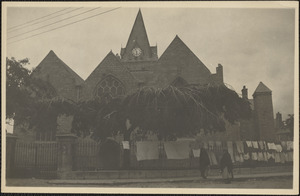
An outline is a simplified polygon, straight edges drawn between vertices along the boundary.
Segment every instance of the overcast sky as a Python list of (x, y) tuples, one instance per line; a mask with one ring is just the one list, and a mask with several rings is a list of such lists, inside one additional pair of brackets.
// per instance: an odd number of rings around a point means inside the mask
[[(158, 46), (159, 57), (177, 34), (208, 68), (213, 74), (218, 63), (222, 64), (224, 68), (224, 82), (230, 84), (239, 94), (244, 84), (248, 89), (249, 99), (252, 95), (260, 80), (273, 91), (273, 98), (274, 114), (280, 110), (284, 118), (293, 111), (294, 73), (295, 13), (293, 9), (273, 9), (207, 8), (145, 8), (141, 7), (142, 13), (150, 44)], [(108, 13), (56, 30), (7, 45), (7, 56), (21, 59), (26, 57), (30, 58), (30, 68), (35, 67), (40, 63), (51, 49), (82, 78), (86, 79), (111, 49), (115, 54), (120, 52), (121, 45), (125, 47), (139, 7), (129, 8), (123, 7)], [(54, 22), (91, 9), (86, 7), (35, 25), (28, 25), (76, 9), (71, 8), (20, 27), (14, 31), (8, 31), (7, 37), (17, 36), (6, 41), (10, 42), (16, 41), (38, 33), (58, 27), (114, 8), (100, 8), (65, 21), (28, 33), (23, 33)], [(7, 10), (7, 27), (9, 28), (63, 9), (63, 7), (47, 8), (14, 7)]]

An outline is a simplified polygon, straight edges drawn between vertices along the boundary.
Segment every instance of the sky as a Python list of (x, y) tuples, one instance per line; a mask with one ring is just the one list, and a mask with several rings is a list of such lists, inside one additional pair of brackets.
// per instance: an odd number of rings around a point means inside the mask
[[(120, 53), (121, 46), (125, 46), (139, 8), (141, 9), (150, 44), (158, 46), (158, 55), (161, 55), (177, 34), (185, 43), (208, 68), (212, 73), (216, 73), (216, 68), (219, 63), (223, 65), (224, 73), (224, 82), (232, 86), (239, 95), (244, 84), (248, 89), (249, 99), (260, 81), (272, 90), (274, 113), (281, 112), (284, 120), (290, 114), (294, 113), (293, 109), (294, 85), (295, 35), (295, 10), (286, 8), (282, 9), (274, 8), (186, 8), (182, 7), (172, 8), (166, 7), (162, 8), (146, 7), (135, 5), (135, 7), (123, 7), (89, 19), (42, 34), (25, 39), (30, 36), (100, 13), (111, 10), (116, 7), (101, 7), (76, 17), (51, 25), (54, 22), (89, 10), (94, 7), (85, 7), (51, 19), (51, 17), (76, 9), (74, 7), (30, 23), (23, 24), (27, 22), (61, 10), (67, 7), (8, 7), (7, 12), (7, 28), (16, 27), (7, 31), (7, 56), (18, 59), (29, 58), (30, 62), (29, 69), (36, 67), (51, 50), (80, 76), (85, 80), (109, 52)], [(46, 25), (50, 25), (37, 30), (33, 30)]]

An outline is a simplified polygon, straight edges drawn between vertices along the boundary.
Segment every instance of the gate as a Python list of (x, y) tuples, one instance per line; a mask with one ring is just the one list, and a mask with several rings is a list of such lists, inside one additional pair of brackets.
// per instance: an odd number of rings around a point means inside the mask
[(31, 143), (21, 142), (17, 142), (15, 147), (14, 168), (12, 176), (23, 177), (31, 177), (52, 178), (56, 177), (57, 166), (58, 150), (58, 146), (57, 142), (39, 142)]

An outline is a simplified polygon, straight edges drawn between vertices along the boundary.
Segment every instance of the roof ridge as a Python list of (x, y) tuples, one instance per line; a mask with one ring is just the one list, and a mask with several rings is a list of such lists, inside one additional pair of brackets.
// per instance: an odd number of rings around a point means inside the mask
[(177, 41), (185, 47), (189, 53), (191, 53), (203, 66), (211, 75), (211, 72), (210, 71), (205, 65), (197, 56), (182, 40), (176, 33), (176, 35), (174, 39), (173, 39), (169, 45), (165, 50), (161, 56), (160, 56), (158, 60), (159, 62), (164, 55), (165, 55), (168, 50), (170, 50), (171, 45), (175, 43), (177, 42), (175, 41)]

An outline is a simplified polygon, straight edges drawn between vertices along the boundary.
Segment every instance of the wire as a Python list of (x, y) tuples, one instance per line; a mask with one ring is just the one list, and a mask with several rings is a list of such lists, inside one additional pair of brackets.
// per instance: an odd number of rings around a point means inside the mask
[(32, 30), (18, 34), (14, 36), (7, 38), (10, 39), (21, 36), (28, 33), (38, 30), (51, 25), (58, 23), (71, 18), (87, 13), (100, 8), (101, 7), (96, 7), (98, 8), (94, 8), (76, 15), (66, 18), (63, 19), (52, 23), (48, 24)]
[[(79, 7), (81, 8), (76, 8), (76, 9), (66, 12), (56, 16), (49, 18), (48, 19), (36, 22), (29, 25), (27, 27), (37, 24), (50, 20), (59, 16), (61, 16), (75, 11), (79, 9), (82, 9), (84, 7)], [(25, 27), (21, 27), (14, 29), (9, 32), (15, 31), (22, 28), (27, 28)]]
[(118, 7), (104, 12), (102, 12), (98, 14), (90, 16), (91, 17), (84, 18), (80, 20), (70, 23), (67, 24), (62, 26), (51, 29), (40, 33), (29, 36), (22, 39), (17, 40), (12, 42), (9, 42), (8, 45), (14, 43), (28, 39), (32, 37), (33, 37), (49, 32), (53, 31), (57, 29), (58, 29), (74, 24), (88, 19), (104, 14), (118, 9), (122, 7)]
[(70, 9), (70, 7), (68, 8), (66, 8), (50, 14), (43, 16), (39, 18), (37, 18), (33, 20), (28, 21), (24, 23), (14, 26), (8, 28), (8, 30), (14, 29), (16, 27), (22, 26), (35, 21), (38, 20), (39, 20), (46, 17), (50, 16), (57, 13), (61, 12), (65, 10)]

